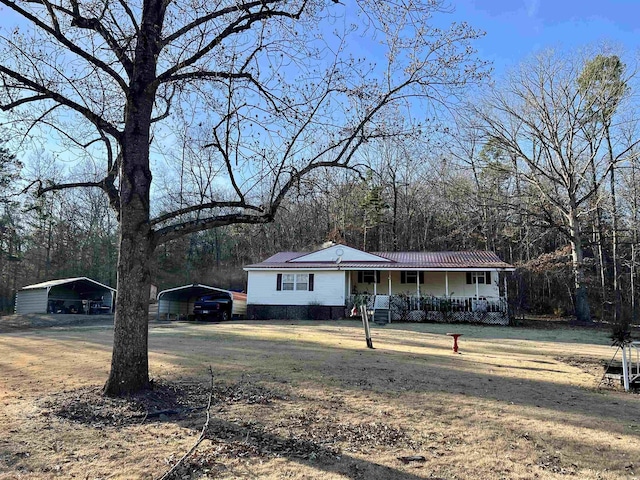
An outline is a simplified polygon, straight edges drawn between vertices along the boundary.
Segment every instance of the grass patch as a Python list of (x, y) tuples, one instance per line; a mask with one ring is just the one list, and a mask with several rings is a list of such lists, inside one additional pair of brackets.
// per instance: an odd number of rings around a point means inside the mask
[[(200, 434), (209, 387), (209, 364), (215, 373), (210, 425), (204, 442), (180, 470), (178, 478), (418, 479), (437, 478), (529, 479), (534, 478), (629, 479), (636, 477), (640, 452), (640, 396), (625, 394), (616, 389), (596, 389), (603, 371), (598, 366), (610, 359), (608, 332), (591, 329), (537, 329), (435, 324), (394, 324), (371, 328), (375, 350), (367, 350), (360, 322), (271, 321), (265, 322), (238, 321), (212, 324), (150, 324), (150, 362), (157, 389), (140, 397), (125, 400), (103, 399), (98, 391), (108, 372), (113, 331), (109, 325), (94, 328), (71, 326), (0, 334), (0, 479), (95, 478), (128, 479), (157, 478), (188, 450)], [(462, 333), (459, 356), (452, 353), (451, 332)], [(402, 461), (413, 456), (426, 459), (417, 463)]]

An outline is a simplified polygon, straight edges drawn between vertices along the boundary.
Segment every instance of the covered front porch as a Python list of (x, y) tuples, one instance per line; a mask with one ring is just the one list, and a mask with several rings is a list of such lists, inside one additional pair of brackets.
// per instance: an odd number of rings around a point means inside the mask
[(347, 290), (346, 301), (349, 312), (354, 306), (365, 305), (372, 312), (377, 321), (426, 321), (459, 322), (478, 322), (496, 324), (509, 324), (506, 278), (499, 270), (471, 269), (464, 271), (434, 270), (362, 270), (344, 272)]

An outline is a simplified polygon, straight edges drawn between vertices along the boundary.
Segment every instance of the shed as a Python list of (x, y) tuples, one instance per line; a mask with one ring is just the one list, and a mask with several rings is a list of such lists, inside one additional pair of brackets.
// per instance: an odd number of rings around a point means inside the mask
[(227, 294), (232, 300), (232, 317), (244, 317), (246, 314), (246, 294), (218, 288), (206, 285), (194, 284), (171, 288), (161, 291), (157, 297), (157, 318), (160, 319), (162, 315), (168, 318), (172, 315), (179, 317), (183, 316), (186, 317), (193, 314), (195, 301), (202, 296), (216, 292), (223, 294)]
[(108, 286), (86, 277), (71, 278), (52, 280), (23, 287), (16, 293), (15, 310), (16, 314), (39, 313), (113, 313), (116, 290)]

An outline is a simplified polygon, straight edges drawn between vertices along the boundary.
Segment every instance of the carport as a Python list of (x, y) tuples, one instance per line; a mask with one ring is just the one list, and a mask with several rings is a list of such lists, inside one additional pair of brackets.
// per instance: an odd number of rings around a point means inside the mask
[(86, 277), (53, 280), (23, 287), (16, 294), (15, 313), (19, 314), (36, 313), (112, 313), (114, 304), (116, 290), (108, 286)]
[(246, 294), (242, 294), (235, 292), (206, 285), (198, 284), (192, 284), (164, 290), (159, 293), (157, 297), (158, 304), (157, 317), (159, 320), (163, 315), (167, 320), (173, 316), (176, 318), (186, 318), (193, 313), (194, 303), (199, 297), (216, 292), (223, 294), (227, 294), (233, 301), (233, 315), (244, 315), (246, 312)]

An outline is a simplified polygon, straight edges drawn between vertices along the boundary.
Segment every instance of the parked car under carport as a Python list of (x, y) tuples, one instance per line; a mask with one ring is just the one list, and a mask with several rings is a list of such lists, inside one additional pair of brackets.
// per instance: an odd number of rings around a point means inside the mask
[[(157, 319), (210, 319), (214, 318), (224, 320), (234, 318), (244, 318), (246, 314), (246, 294), (201, 284), (192, 284), (164, 290), (157, 295)], [(200, 308), (198, 313), (195, 307), (198, 303), (200, 307), (207, 306), (207, 301), (201, 301), (206, 297), (221, 299), (217, 302), (210, 302), (210, 308)], [(214, 309), (214, 303), (218, 304)]]

